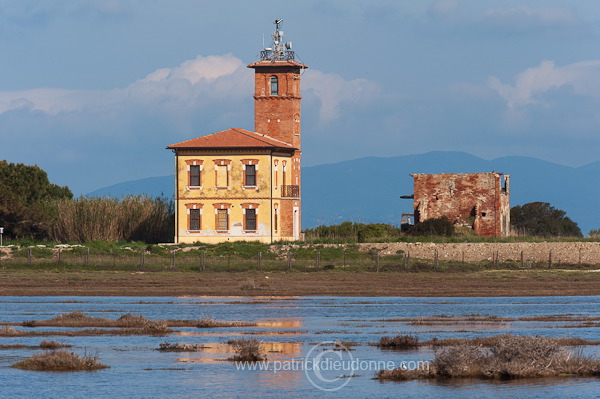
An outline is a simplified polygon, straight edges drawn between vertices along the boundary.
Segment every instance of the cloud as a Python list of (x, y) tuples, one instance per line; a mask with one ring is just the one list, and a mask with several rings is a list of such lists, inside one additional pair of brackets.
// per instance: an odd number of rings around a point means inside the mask
[(600, 98), (600, 61), (594, 60), (575, 63), (558, 68), (553, 61), (543, 61), (536, 67), (527, 69), (516, 76), (514, 85), (502, 83), (497, 77), (493, 76), (488, 79), (487, 86), (498, 93), (506, 102), (509, 108), (521, 107), (532, 104), (546, 104), (543, 96), (553, 90), (563, 87), (569, 88), (573, 94), (596, 98)]
[(380, 87), (375, 83), (365, 79), (344, 80), (341, 76), (334, 74), (329, 74), (313, 70), (308, 70), (305, 74), (305, 78), (303, 82), (303, 88), (312, 92), (320, 99), (320, 120), (325, 122), (340, 118), (344, 104), (357, 104), (370, 102), (380, 94)]
[[(104, 90), (73, 90), (44, 88), (21, 91), (0, 92), (0, 114), (15, 110), (39, 111), (50, 115), (97, 110), (106, 114), (123, 112), (132, 107), (141, 108), (164, 113), (174, 113), (183, 118), (187, 112), (195, 112), (218, 101), (242, 101), (252, 93), (253, 78), (243, 62), (230, 54), (220, 56), (199, 56), (192, 60), (188, 60), (175, 67), (158, 69), (123, 89)], [(309, 70), (303, 78), (303, 89), (313, 91), (320, 101), (320, 118), (324, 121), (329, 121), (340, 117), (343, 104), (370, 101), (380, 91), (377, 85), (365, 79), (345, 80), (338, 75)]]

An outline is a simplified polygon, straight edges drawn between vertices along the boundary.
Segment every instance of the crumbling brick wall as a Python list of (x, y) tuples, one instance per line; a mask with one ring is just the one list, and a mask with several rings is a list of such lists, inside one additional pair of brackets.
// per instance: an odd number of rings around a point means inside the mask
[(509, 234), (510, 228), (510, 202), (509, 175), (493, 172), (491, 173), (456, 173), (434, 174), (413, 174), (414, 184), (414, 202), (415, 224), (426, 220), (446, 216), (456, 225), (469, 226), (480, 236), (505, 236)]

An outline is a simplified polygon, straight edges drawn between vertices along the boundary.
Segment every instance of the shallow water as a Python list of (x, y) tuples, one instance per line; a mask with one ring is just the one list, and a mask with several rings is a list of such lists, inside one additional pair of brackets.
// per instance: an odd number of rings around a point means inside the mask
[[(195, 398), (200, 397), (226, 398), (233, 397), (330, 397), (361, 398), (369, 397), (520, 398), (587, 398), (600, 396), (600, 378), (562, 378), (519, 381), (438, 381), (382, 382), (372, 379), (375, 372), (383, 367), (398, 366), (404, 361), (410, 367), (433, 357), (433, 350), (426, 348), (401, 352), (384, 350), (368, 345), (385, 335), (413, 334), (422, 339), (460, 337), (480, 337), (501, 334), (536, 335), (555, 337), (576, 337), (593, 340), (600, 339), (597, 327), (576, 321), (487, 321), (481, 314), (515, 319), (524, 317), (569, 314), (588, 317), (600, 317), (600, 296), (587, 297), (448, 298), (282, 297), (205, 297), (174, 298), (152, 297), (0, 297), (0, 322), (42, 320), (73, 311), (81, 311), (91, 316), (115, 319), (126, 312), (141, 315), (151, 320), (212, 318), (216, 320), (260, 322), (257, 327), (215, 328), (173, 328), (179, 331), (166, 337), (128, 336), (64, 337), (60, 336), (0, 338), (0, 344), (36, 345), (45, 338), (75, 345), (70, 350), (79, 354), (98, 353), (101, 362), (110, 365), (109, 369), (93, 372), (57, 373), (26, 371), (10, 368), (12, 364), (41, 350), (25, 349), (0, 350), (0, 397), (77, 398), (81, 397), (136, 398), (169, 397)], [(227, 339), (256, 336), (269, 356), (268, 370), (238, 370), (235, 363), (224, 360), (232, 354)], [(458, 316), (479, 315), (476, 320), (436, 323), (412, 323), (396, 319), (426, 317), (435, 315)], [(160, 352), (155, 349), (164, 341), (207, 346), (198, 352)], [(350, 352), (334, 351), (331, 342), (338, 340), (357, 342)], [(593, 346), (584, 348), (587, 353), (596, 354), (600, 348)], [(326, 370), (313, 371), (318, 358)], [(35, 327), (37, 331), (54, 331), (67, 329)]]

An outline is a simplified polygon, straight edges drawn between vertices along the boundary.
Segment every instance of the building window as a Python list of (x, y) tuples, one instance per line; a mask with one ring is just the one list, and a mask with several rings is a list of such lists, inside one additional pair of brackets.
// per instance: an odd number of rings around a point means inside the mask
[(216, 218), (216, 229), (220, 231), (225, 231), (229, 230), (229, 225), (228, 210), (226, 209), (217, 209)]
[(200, 175), (200, 165), (190, 165), (189, 186), (196, 187), (197, 187), (201, 186)]
[(225, 188), (229, 186), (228, 166), (226, 165), (217, 165), (215, 166), (216, 178), (216, 186)]
[(192, 231), (196, 231), (201, 229), (201, 213), (200, 209), (190, 209), (189, 214), (190, 218), (189, 219), (189, 230)]
[(274, 211), (274, 231), (277, 232), (278, 230), (278, 211), (276, 208)]
[(256, 165), (246, 165), (245, 168), (245, 186), (256, 186)]
[(256, 230), (257, 223), (256, 214), (256, 209), (246, 209), (245, 212), (245, 230), (249, 231), (253, 231)]
[(272, 96), (274, 96), (278, 95), (278, 77), (274, 75), (270, 77), (270, 91)]

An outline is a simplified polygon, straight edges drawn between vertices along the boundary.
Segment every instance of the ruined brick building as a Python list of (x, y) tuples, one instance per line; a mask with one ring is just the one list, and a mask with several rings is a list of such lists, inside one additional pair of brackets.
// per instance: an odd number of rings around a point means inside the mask
[(476, 234), (483, 236), (507, 236), (510, 231), (510, 176), (499, 173), (494, 172), (490, 173), (472, 173), (412, 174), (414, 181), (414, 216), (415, 224), (433, 218), (448, 217), (454, 224), (471, 227)]
[(283, 43), (283, 33), (280, 29), (281, 20), (276, 20), (272, 47), (263, 49), (260, 53), (260, 60), (249, 65), (255, 72), (254, 108), (255, 118), (254, 131), (234, 128), (167, 146), (175, 153), (176, 174), (175, 181), (175, 243), (214, 242), (256, 240), (268, 243), (279, 240), (296, 240), (300, 238), (301, 226), (300, 167), (301, 163), (300, 136), (300, 73), (307, 66), (295, 60), (290, 43)]

